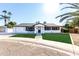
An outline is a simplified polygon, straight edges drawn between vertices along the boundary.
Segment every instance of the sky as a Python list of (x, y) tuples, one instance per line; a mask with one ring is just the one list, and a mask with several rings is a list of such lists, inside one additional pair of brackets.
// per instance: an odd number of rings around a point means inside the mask
[[(40, 21), (41, 22), (45, 21), (50, 23), (51, 21), (51, 23), (54, 22), (52, 23), (56, 22), (54, 23), (58, 22), (54, 19), (56, 16), (55, 10), (56, 11), (55, 9), (54, 11), (52, 4), (51, 5), (42, 3), (1, 3), (0, 6), (0, 14), (4, 14), (2, 12), (3, 10), (7, 10), (8, 12), (12, 12), (11, 19), (13, 21), (14, 21), (19, 24), (20, 23), (25, 23), (32, 22), (30, 23)], [(1, 18), (0, 23), (1, 26), (3, 24), (3, 20)], [(53, 10), (53, 11), (52, 12), (52, 10)]]
[[(46, 21), (48, 23), (53, 23), (61, 25), (65, 23), (64, 22), (60, 23), (58, 18), (57, 20), (55, 17), (61, 14), (60, 10), (62, 7), (58, 4), (60, 3), (56, 3), (52, 2), (50, 3), (0, 3), (0, 15), (4, 13), (2, 13), (3, 10), (7, 10), (8, 12), (12, 12), (11, 19), (11, 20), (16, 22), (17, 24), (24, 23), (34, 23), (38, 21), (42, 22)], [(4, 22), (1, 18), (0, 21), (0, 25), (4, 25)], [(66, 10), (61, 13), (67, 12), (67, 10)]]

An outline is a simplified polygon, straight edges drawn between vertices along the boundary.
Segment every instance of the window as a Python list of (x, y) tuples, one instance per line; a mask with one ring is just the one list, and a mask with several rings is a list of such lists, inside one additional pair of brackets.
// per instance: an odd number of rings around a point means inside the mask
[(51, 30), (51, 27), (45, 27), (45, 30)]
[(59, 27), (52, 27), (52, 30), (59, 30)]
[(46, 25), (45, 30), (59, 30), (59, 27), (47, 27)]
[(34, 31), (34, 27), (26, 27), (26, 31)]

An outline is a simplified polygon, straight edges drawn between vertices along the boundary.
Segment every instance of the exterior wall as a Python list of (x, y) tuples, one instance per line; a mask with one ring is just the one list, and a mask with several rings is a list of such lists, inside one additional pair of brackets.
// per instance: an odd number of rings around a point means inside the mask
[(14, 33), (13, 28), (6, 28), (6, 31), (4, 32), (9, 33), (13, 33), (13, 31)]
[(38, 33), (38, 30), (41, 30), (41, 33), (44, 33), (44, 25), (39, 24), (35, 26), (35, 32), (33, 33)]
[(45, 30), (44, 27), (44, 25), (40, 24), (36, 25), (35, 24), (35, 29), (34, 30), (36, 31), (26, 31), (26, 27), (19, 27), (9, 28), (5, 27), (3, 28), (4, 30), (3, 31), (7, 33), (38, 33), (38, 30), (41, 30), (41, 33), (61, 33), (61, 28), (60, 26), (59, 30), (51, 30), (53, 29), (49, 30)]
[(34, 33), (34, 31), (26, 31), (26, 27), (14, 27), (14, 33)]
[[(41, 33), (61, 33), (61, 26), (59, 30), (44, 30), (44, 25), (39, 25), (41, 24), (35, 26), (35, 31), (26, 31), (26, 27), (14, 27), (13, 29), (13, 33), (38, 33), (38, 30), (41, 30)], [(8, 29), (9, 32), (12, 32), (11, 29)], [(38, 29), (38, 27), (39, 27), (39, 28)]]
[(44, 30), (44, 33), (61, 33), (61, 28), (60, 26), (59, 30)]
[(44, 33), (61, 33), (61, 31), (59, 30), (45, 30)]

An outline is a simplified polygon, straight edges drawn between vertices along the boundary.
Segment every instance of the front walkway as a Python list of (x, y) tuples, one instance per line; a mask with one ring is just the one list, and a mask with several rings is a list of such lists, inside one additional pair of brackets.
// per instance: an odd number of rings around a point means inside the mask
[(35, 37), (35, 39), (40, 40), (42, 39), (42, 35), (41, 34), (37, 34)]

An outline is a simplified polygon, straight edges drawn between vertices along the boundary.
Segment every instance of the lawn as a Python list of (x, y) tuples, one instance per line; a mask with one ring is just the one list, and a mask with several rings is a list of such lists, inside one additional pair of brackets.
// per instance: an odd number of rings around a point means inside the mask
[(31, 38), (35, 38), (35, 34), (17, 34), (11, 37), (20, 37)]
[[(44, 33), (46, 34), (42, 34), (43, 39), (46, 40), (56, 41), (66, 43), (70, 43), (71, 45), (71, 40), (69, 34), (65, 33), (66, 34), (58, 33)], [(11, 37), (20, 37), (31, 38), (35, 38), (35, 34), (17, 34)]]
[(60, 33), (62, 34), (58, 33), (46, 33), (42, 35), (43, 37), (43, 39), (48, 40), (61, 42), (66, 43), (70, 43), (71, 45), (71, 40), (69, 34), (65, 33), (65, 34)]

